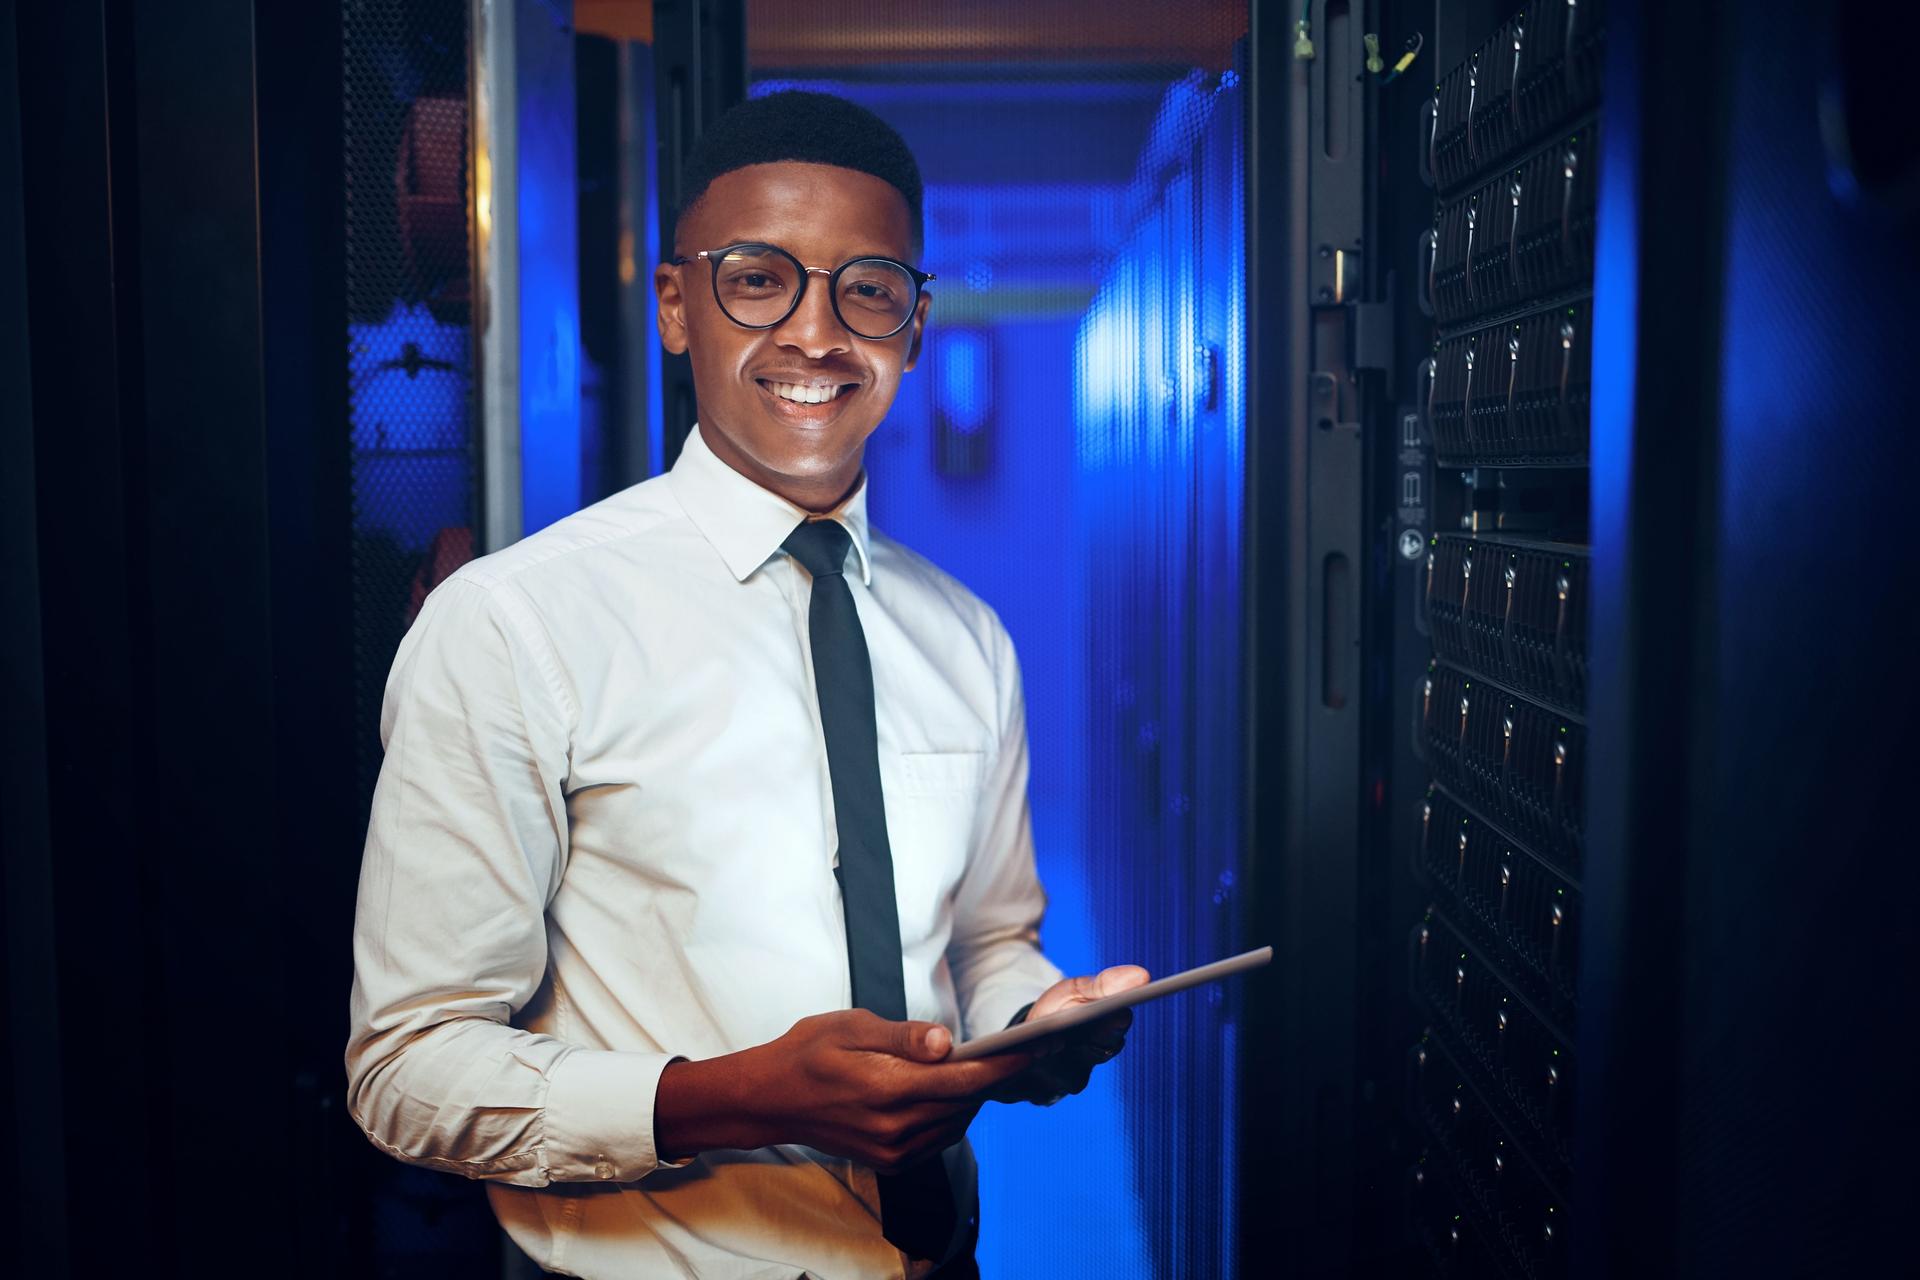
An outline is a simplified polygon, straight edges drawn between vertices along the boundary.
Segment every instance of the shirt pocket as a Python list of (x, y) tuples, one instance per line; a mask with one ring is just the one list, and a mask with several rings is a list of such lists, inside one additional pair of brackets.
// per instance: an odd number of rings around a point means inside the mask
[(970, 798), (977, 795), (984, 779), (986, 756), (981, 751), (901, 753), (899, 778), (904, 795), (929, 798), (943, 797)]

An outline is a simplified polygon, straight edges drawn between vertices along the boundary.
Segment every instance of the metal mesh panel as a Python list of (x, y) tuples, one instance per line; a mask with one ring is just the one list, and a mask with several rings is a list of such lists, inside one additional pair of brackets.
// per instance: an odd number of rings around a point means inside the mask
[[(1242, 3), (806, 4), (754, 0), (747, 31), (754, 94), (796, 86), (837, 92), (871, 108), (903, 133), (926, 180), (924, 269), (937, 273), (922, 358), (867, 447), (875, 524), (960, 577), (1000, 613), (1019, 649), (1027, 698), (1037, 856), (1049, 896), (1046, 950), (1071, 973), (1132, 961), (1165, 973), (1230, 953), (1241, 833), (1240, 566), (1244, 444), (1244, 102), (1235, 44), (1248, 28)], [(983, 1273), (995, 1276), (1222, 1276), (1232, 1271), (1235, 991), (1198, 992), (1141, 1012), (1127, 1051), (1082, 1094), (1051, 1109), (988, 1107), (971, 1129), (981, 1166)]]
[(393, 654), (423, 592), (471, 555), (475, 481), (468, 291), (466, 52), (469, 8), (460, 0), (402, 4), (399, 0), (349, 0), (343, 5), (346, 196), (345, 268), (349, 311), (349, 441), (353, 459), (356, 708), (363, 800), (370, 798), (381, 760), (377, 731), (380, 699)]
[[(476, 517), (473, 407), (468, 309), (467, 92), (468, 4), (461, 0), (347, 0), (342, 7), (345, 174), (345, 282), (348, 301), (349, 391), (345, 446), (351, 450), (353, 487), (354, 681), (361, 811), (365, 813), (381, 763), (378, 720), (384, 685), (397, 645), (426, 590), (471, 556)], [(368, 1149), (373, 1190), (367, 1231), (374, 1276), (416, 1277), (498, 1274), (498, 1234), (478, 1185), (379, 1157)]]

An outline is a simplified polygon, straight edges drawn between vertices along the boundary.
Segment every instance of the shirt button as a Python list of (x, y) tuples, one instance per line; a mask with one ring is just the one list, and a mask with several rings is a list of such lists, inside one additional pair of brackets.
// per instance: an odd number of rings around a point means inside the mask
[(614, 1176), (614, 1168), (609, 1162), (603, 1159), (598, 1162), (594, 1168), (596, 1176), (603, 1180), (610, 1179)]

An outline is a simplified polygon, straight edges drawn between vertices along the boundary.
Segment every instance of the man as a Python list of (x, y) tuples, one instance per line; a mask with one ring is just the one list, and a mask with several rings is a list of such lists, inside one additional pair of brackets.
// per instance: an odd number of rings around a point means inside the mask
[(868, 111), (827, 95), (782, 93), (741, 106), (715, 125), (692, 155), (673, 259), (655, 273), (663, 342), (691, 356), (702, 420), (674, 468), (462, 569), (432, 593), (396, 656), (382, 718), (386, 757), (371, 816), (359, 899), (348, 1067), (351, 1111), (377, 1146), (406, 1161), (484, 1179), (505, 1229), (544, 1268), (584, 1276), (971, 1276), (976, 1178), (964, 1131), (984, 1099), (1053, 1101), (1120, 1048), (1124, 1015), (1048, 1053), (946, 1063), (951, 1043), (1146, 981), (1135, 966), (1066, 981), (1037, 947), (1044, 900), (1032, 863), (1023, 701), (1012, 646), (996, 615), (956, 581), (868, 527), (862, 451), (918, 353), (930, 300), (918, 269), (921, 180), (901, 138)]

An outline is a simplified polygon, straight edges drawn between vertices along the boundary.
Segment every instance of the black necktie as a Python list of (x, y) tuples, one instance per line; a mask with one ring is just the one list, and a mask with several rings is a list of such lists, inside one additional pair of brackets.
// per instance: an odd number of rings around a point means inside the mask
[[(869, 652), (843, 568), (852, 538), (838, 522), (823, 520), (802, 522), (782, 545), (813, 576), (808, 632), (827, 754), (839, 841), (838, 874), (843, 900), (853, 1004), (894, 1021), (907, 1019), (900, 931), (878, 758), (874, 690)], [(957, 1221), (943, 1161), (937, 1156), (898, 1174), (879, 1176), (883, 1232), (890, 1242), (915, 1258), (943, 1259)]]

